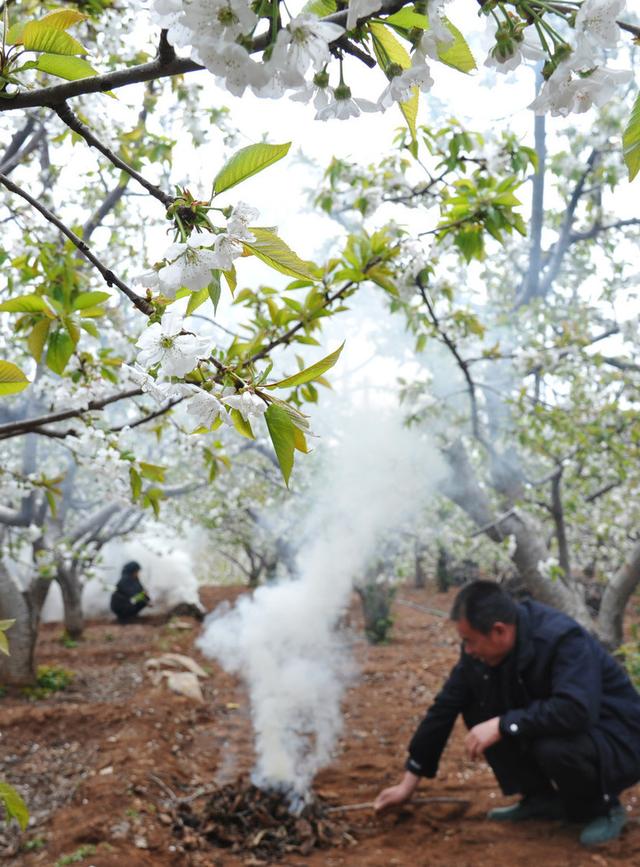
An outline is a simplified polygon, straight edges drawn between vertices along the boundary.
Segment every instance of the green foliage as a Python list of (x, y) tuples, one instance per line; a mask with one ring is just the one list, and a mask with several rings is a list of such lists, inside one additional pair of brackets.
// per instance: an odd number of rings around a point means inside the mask
[(15, 619), (9, 619), (5, 620), (0, 620), (0, 654), (9, 655), (9, 644), (5, 633), (8, 631), (15, 622)]
[(55, 863), (54, 867), (67, 867), (69, 865), (78, 863), (93, 855), (98, 851), (96, 846), (92, 844), (83, 844), (72, 853), (60, 857)]
[(68, 649), (74, 649), (78, 647), (79, 643), (76, 639), (72, 638), (66, 630), (64, 630), (59, 639), (61, 645)]
[(28, 809), (23, 799), (13, 787), (6, 783), (0, 781), (0, 803), (3, 806), (7, 820), (15, 819), (23, 832), (26, 828), (29, 820), (29, 814)]
[(65, 690), (72, 682), (74, 678), (74, 672), (58, 666), (42, 665), (38, 667), (35, 686), (27, 687), (22, 688), (23, 694), (30, 699), (37, 700), (45, 698), (52, 693)]
[[(373, 45), (378, 63), (387, 76), (390, 65), (395, 64), (406, 70), (411, 66), (411, 59), (406, 50), (395, 38), (390, 28), (377, 23), (372, 22), (368, 26), (373, 39)], [(400, 104), (400, 108), (404, 116), (411, 135), (411, 143), (410, 148), (415, 156), (417, 152), (416, 126), (419, 103), (419, 88), (415, 85), (412, 89), (412, 97), (407, 101)]]
[(632, 182), (640, 170), (640, 92), (636, 97), (630, 118), (623, 134), (623, 154), (625, 163), (629, 173), (629, 180)]
[(251, 231), (256, 240), (250, 242), (245, 241), (243, 245), (258, 258), (280, 273), (294, 277), (312, 280), (316, 280), (316, 270), (313, 263), (304, 261), (297, 256), (274, 232), (266, 228), (252, 227)]
[(288, 153), (291, 143), (272, 145), (264, 143), (250, 145), (236, 152), (225, 164), (214, 179), (212, 196), (215, 196), (254, 175), (283, 158)]
[(271, 389), (276, 388), (288, 388), (304, 384), (318, 379), (336, 364), (344, 346), (344, 341), (339, 348), (323, 359), (298, 373), (277, 382), (268, 384), (265, 388)]
[(265, 418), (268, 429), (285, 483), (287, 487), (293, 466), (295, 446), (295, 428), (292, 420), (289, 415), (282, 407), (272, 403), (265, 412)]
[(4, 396), (18, 393), (22, 391), (29, 385), (29, 381), (21, 370), (11, 362), (0, 360), (0, 396)]

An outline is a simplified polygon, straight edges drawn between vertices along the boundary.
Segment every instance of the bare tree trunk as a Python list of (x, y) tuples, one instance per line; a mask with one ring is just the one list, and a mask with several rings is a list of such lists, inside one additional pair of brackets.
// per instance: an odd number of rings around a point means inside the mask
[(597, 622), (597, 633), (602, 642), (608, 647), (613, 649), (619, 646), (623, 638), (623, 618), (626, 606), (631, 595), (640, 582), (640, 542), (638, 542), (633, 549), (630, 556), (625, 564), (609, 582), (604, 592)]
[(417, 538), (414, 544), (414, 553), (415, 575), (414, 583), (416, 589), (423, 589), (426, 585), (426, 573), (424, 567), (423, 556), (425, 548)]
[(534, 518), (519, 510), (511, 509), (501, 517), (495, 518), (489, 498), (477, 479), (463, 443), (460, 439), (446, 451), (446, 457), (452, 469), (452, 474), (441, 487), (442, 493), (458, 505), (490, 539), (500, 543), (508, 536), (514, 536), (516, 547), (512, 559), (524, 584), (532, 595), (540, 601), (558, 608), (571, 616), (587, 629), (592, 630), (594, 625), (585, 602), (581, 588), (567, 579), (567, 584), (560, 580), (552, 580), (541, 573), (540, 564), (548, 559), (549, 555), (542, 528)]
[(27, 593), (23, 593), (11, 578), (2, 562), (0, 560), (0, 619), (16, 619), (14, 623), (7, 633), (11, 655), (0, 654), (0, 684), (5, 685), (14, 685), (19, 686), (33, 684), (36, 680), (35, 657), (35, 647), (37, 636), (38, 618)]
[(66, 632), (71, 638), (76, 639), (82, 636), (84, 629), (84, 619), (82, 605), (82, 586), (78, 578), (76, 565), (69, 569), (58, 567), (56, 578), (62, 593), (64, 609), (64, 623)]

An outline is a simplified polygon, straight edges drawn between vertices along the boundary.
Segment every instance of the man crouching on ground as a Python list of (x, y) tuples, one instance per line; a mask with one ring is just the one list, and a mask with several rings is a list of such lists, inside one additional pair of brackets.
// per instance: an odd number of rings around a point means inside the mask
[(590, 634), (568, 616), (548, 606), (529, 600), (518, 604), (494, 582), (476, 581), (464, 587), (455, 599), (451, 615), (462, 641), (461, 657), (411, 739), (405, 775), (399, 784), (381, 791), (374, 804), (377, 811), (408, 802), (422, 777), (435, 778), (440, 757), (459, 713), (469, 730), (464, 743), (470, 759), (485, 757), (505, 795), (520, 794), (523, 798), (516, 804), (491, 810), (487, 818), (498, 821), (519, 821), (529, 819), (563, 819), (586, 824), (579, 838), (586, 846), (617, 839), (625, 823), (625, 812), (617, 796), (640, 779), (640, 698), (623, 669)]

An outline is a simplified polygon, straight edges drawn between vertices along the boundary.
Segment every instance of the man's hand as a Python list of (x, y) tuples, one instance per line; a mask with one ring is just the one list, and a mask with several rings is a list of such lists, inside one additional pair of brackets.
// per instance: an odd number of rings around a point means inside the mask
[(401, 805), (409, 800), (419, 783), (420, 777), (407, 771), (399, 784), (385, 789), (378, 795), (374, 802), (374, 808), (376, 812), (381, 812), (389, 808)]
[(471, 728), (465, 740), (465, 745), (467, 753), (470, 759), (475, 760), (479, 758), (485, 751), (488, 748), (500, 740), (502, 736), (499, 730), (499, 717), (494, 717)]

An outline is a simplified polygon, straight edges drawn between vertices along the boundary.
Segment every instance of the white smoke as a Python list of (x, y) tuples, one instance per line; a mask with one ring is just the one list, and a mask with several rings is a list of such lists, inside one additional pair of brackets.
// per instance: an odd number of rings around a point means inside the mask
[[(304, 798), (315, 773), (330, 760), (341, 728), (341, 699), (353, 666), (347, 647), (336, 631), (337, 622), (348, 604), (354, 580), (361, 574), (377, 545), (418, 512), (427, 501), (443, 471), (434, 449), (416, 432), (404, 429), (399, 418), (351, 408), (353, 414), (339, 444), (325, 450), (320, 497), (299, 532), (304, 542), (299, 559), (299, 579), (261, 587), (251, 596), (243, 596), (233, 609), (218, 609), (207, 621), (198, 645), (207, 656), (216, 658), (227, 671), (239, 674), (246, 682), (251, 702), (257, 757), (253, 780), (260, 787), (282, 789)], [(426, 461), (427, 449), (435, 458)]]

